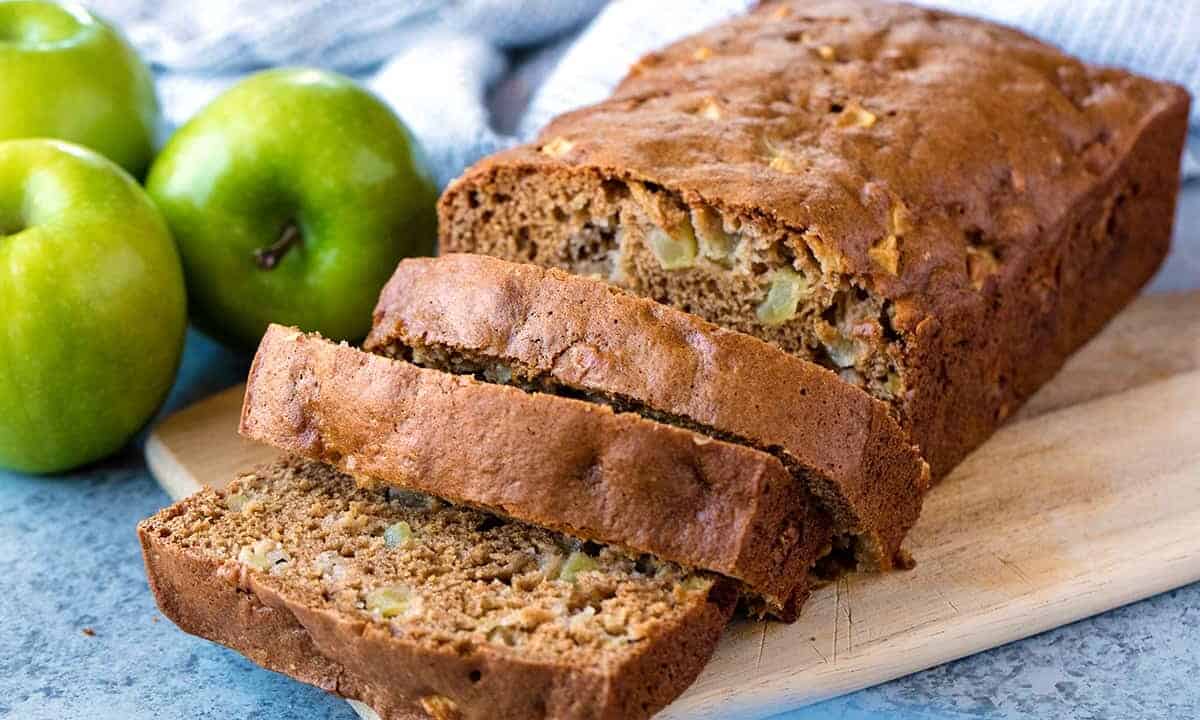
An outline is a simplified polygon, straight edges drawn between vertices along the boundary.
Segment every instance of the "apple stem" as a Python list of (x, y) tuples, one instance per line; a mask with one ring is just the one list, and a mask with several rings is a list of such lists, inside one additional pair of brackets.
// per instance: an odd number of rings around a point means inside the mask
[(289, 249), (301, 240), (301, 231), (294, 221), (288, 221), (281, 232), (280, 237), (271, 245), (265, 248), (256, 249), (253, 254), (258, 268), (264, 270), (270, 270), (275, 268)]

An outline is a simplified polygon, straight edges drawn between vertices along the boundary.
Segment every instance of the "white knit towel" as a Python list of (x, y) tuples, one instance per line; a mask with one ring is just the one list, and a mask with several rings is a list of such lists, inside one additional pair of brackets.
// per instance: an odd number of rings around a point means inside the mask
[[(556, 113), (602, 99), (639, 55), (747, 9), (755, 0), (599, 0), (258, 0), (207, 0), (201, 3), (154, 0), (94, 0), (97, 10), (119, 23), (155, 67), (169, 125), (177, 125), (244, 74), (269, 66), (307, 64), (335, 69), (363, 80), (395, 108), (420, 139), (437, 179), (443, 184), (479, 157), (528, 137)], [(1090, 61), (1117, 65), (1185, 85), (1194, 94), (1200, 93), (1200, 0), (919, 0), (928, 5), (973, 14), (1018, 26)], [(1186, 176), (1200, 176), (1200, 107), (1193, 107), (1191, 145), (1183, 166)], [(524, 107), (528, 108), (516, 118), (511, 109)]]

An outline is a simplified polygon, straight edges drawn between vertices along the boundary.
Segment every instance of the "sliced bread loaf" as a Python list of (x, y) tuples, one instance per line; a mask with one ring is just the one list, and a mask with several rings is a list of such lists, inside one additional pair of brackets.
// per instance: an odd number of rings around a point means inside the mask
[(372, 706), (384, 720), (588, 720), (645, 718), (667, 704), (692, 682), (709, 657), (734, 604), (735, 593), (727, 580), (645, 557), (638, 557), (416, 494), (358, 488), (352, 479), (320, 464), (285, 459), (236, 479), (225, 493), (206, 489), (142, 522), (138, 530), (150, 583), (162, 612), (184, 630), (235, 649), (262, 666)]
[(884, 404), (826, 370), (744, 334), (723, 330), (689, 314), (619, 290), (598, 280), (485, 256), (451, 255), (402, 261), (381, 296), (365, 349), (443, 369), (558, 393), (578, 394), (775, 453), (832, 516), (837, 534), (852, 541), (859, 567), (887, 570), (898, 562), (901, 541), (918, 517), (929, 478), (927, 466)]
[(819, 556), (829, 551), (830, 524), (821, 512), (810, 511), (803, 488), (775, 456), (599, 404), (480, 381), (365, 352), (281, 326), (271, 326), (265, 334), (249, 374), (240, 428), (245, 437), (331, 464), (357, 477), (363, 484), (411, 488), (454, 501), (493, 509), (516, 519), (740, 579), (751, 597), (760, 597), (765, 605), (750, 608), (793, 620), (808, 593), (807, 573)]
[(791, 0), (758, 3), (755, 10), (641, 58), (607, 100), (555, 118), (535, 141), (482, 160), (449, 185), (439, 203), (440, 250), (477, 252), (599, 275), (618, 285), (760, 338), (832, 369), (891, 405), (940, 478), (1028, 399), (1149, 280), (1168, 251), (1189, 117), (1189, 97), (1184, 88), (1084, 63), (1013, 29), (912, 5), (874, 0)]

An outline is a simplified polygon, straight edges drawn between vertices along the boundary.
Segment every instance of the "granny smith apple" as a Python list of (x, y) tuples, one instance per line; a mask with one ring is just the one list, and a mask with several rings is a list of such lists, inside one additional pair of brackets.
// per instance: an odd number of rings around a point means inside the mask
[(122, 446), (152, 415), (169, 390), (177, 370), (186, 326), (186, 299), (180, 260), (164, 219), (139, 185), (116, 164), (83, 147), (50, 140), (11, 140), (0, 143), (0, 467), (29, 472), (57, 472), (104, 457)]
[(151, 74), (124, 38), (111, 26), (79, 6), (20, 0), (0, 2), (0, 139), (46, 137), (67, 140), (94, 149), (124, 167), (140, 178), (150, 164), (159, 120), (159, 110)]
[(242, 81), (202, 110), (171, 138), (151, 168), (146, 188), (163, 211), (181, 251), (194, 323), (209, 334), (233, 346), (254, 347), (270, 322), (294, 325), (336, 339), (356, 340), (366, 335), (379, 291), (402, 256), (432, 253), (435, 233), (435, 188), (418, 159), (413, 140), (393, 111), (350, 79), (331, 73), (305, 69), (269, 70)]

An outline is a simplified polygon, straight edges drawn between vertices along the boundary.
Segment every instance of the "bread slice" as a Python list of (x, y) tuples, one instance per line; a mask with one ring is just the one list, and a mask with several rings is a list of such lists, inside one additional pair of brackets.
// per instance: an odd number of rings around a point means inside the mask
[(899, 562), (901, 540), (918, 517), (929, 480), (928, 467), (883, 404), (829, 372), (747, 335), (723, 330), (688, 314), (627, 293), (597, 280), (484, 256), (455, 254), (403, 261), (382, 293), (364, 349), (437, 367), (554, 392), (579, 394), (693, 428), (707, 434), (774, 452), (832, 515), (836, 533), (852, 542), (859, 567), (888, 570)]
[(1168, 251), (1190, 109), (1185, 89), (1115, 69), (1088, 65), (1013, 29), (931, 9), (875, 0), (792, 0), (760, 3), (751, 12), (643, 57), (606, 101), (555, 118), (534, 142), (486, 158), (449, 185), (438, 204), (441, 251), (475, 252), (599, 275), (622, 287), (762, 339), (829, 368), (891, 405), (938, 478), (944, 475), (1013, 413), (1149, 280)]
[(187, 632), (230, 646), (262, 666), (372, 706), (384, 720), (537, 720), (619, 720), (648, 717), (686, 689), (707, 661), (735, 604), (735, 593), (726, 579), (645, 557), (636, 557), (478, 511), (448, 505), (427, 496), (357, 488), (352, 479), (320, 464), (284, 459), (239, 477), (224, 494), (207, 488), (140, 523), (138, 531), (151, 587), (162, 612)]
[(368, 353), (281, 326), (271, 326), (265, 334), (249, 374), (240, 428), (245, 437), (339, 467), (365, 484), (410, 488), (457, 502), (493, 509), (516, 519), (727, 575), (742, 581), (750, 595), (761, 597), (768, 612), (792, 620), (809, 592), (807, 574), (819, 555), (829, 550), (829, 522), (818, 512), (810, 513), (803, 488), (773, 455), (590, 402), (488, 383)]

